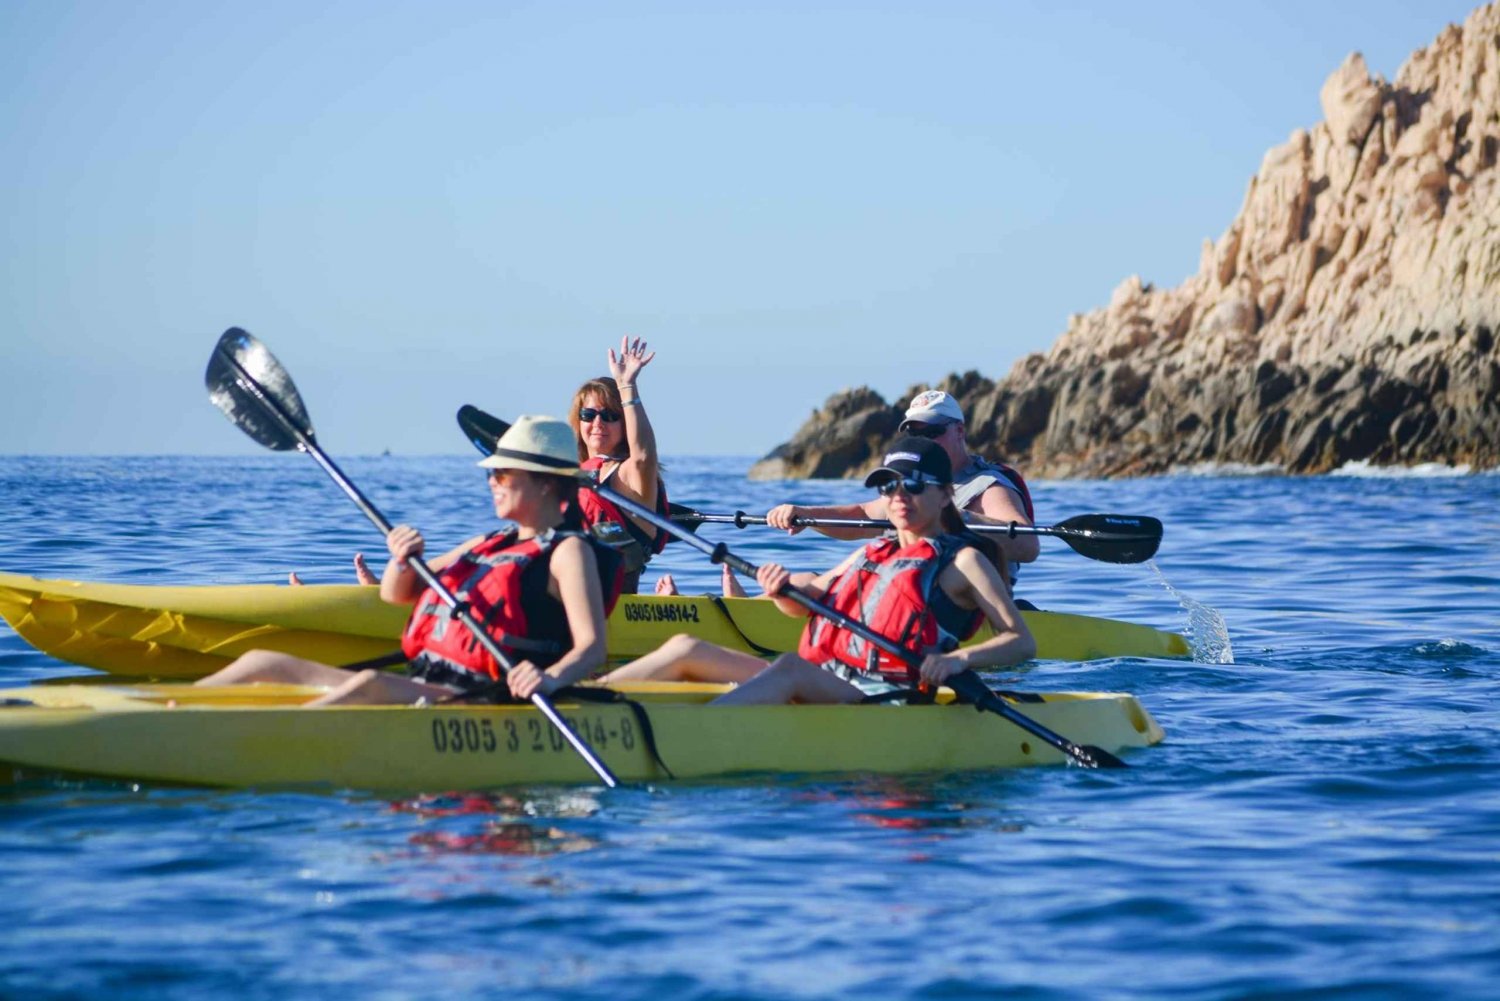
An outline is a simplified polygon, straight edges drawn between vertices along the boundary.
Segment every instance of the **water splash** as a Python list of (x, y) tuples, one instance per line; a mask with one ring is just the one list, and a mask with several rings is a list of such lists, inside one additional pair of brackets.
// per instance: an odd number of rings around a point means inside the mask
[(1221, 613), (1215, 608), (1199, 601), (1176, 588), (1167, 578), (1155, 561), (1151, 560), (1147, 564), (1161, 587), (1177, 600), (1188, 616), (1184, 634), (1189, 644), (1194, 663), (1233, 664), (1234, 658), (1227, 623)]
[(1411, 478), (1456, 477), (1472, 475), (1473, 471), (1470, 465), (1465, 463), (1453, 465), (1436, 462), (1421, 463), (1409, 466), (1385, 466), (1372, 464), (1367, 460), (1350, 461), (1329, 472), (1330, 477), (1380, 478)]

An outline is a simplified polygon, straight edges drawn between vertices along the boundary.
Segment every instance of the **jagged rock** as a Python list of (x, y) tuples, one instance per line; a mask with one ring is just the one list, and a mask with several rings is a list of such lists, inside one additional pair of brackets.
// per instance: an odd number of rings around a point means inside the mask
[(829, 478), (850, 475), (856, 470), (863, 469), (895, 432), (901, 418), (899, 411), (893, 411), (880, 395), (867, 387), (842, 390), (830, 398), (819, 411), (815, 411), (793, 439), (777, 448), (757, 463), (751, 472), (751, 478), (768, 479), (795, 478)]
[[(1322, 472), (1352, 460), (1392, 463), (1451, 462), (1487, 469), (1500, 463), (1500, 224), (1500, 4), (1489, 4), (1412, 55), (1391, 83), (1373, 77), (1355, 52), (1329, 76), (1319, 95), (1326, 119), (1267, 152), (1247, 189), (1241, 209), (1218, 240), (1204, 240), (1198, 271), (1175, 288), (1158, 289), (1134, 275), (1118, 285), (1104, 309), (1073, 315), (1050, 351), (1020, 359), (997, 384), (971, 371), (938, 384), (958, 396), (969, 418), (970, 442), (1039, 476), (1146, 475), (1200, 462), (1272, 463), (1294, 472)], [(792, 439), (754, 467), (752, 477), (860, 475), (897, 424), (911, 393), (888, 404), (869, 389), (835, 397)]]

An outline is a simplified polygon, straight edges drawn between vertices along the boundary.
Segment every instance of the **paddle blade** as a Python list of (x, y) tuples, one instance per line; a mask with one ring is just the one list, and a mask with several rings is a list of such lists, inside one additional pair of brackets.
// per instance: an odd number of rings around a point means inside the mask
[(295, 450), (299, 445), (298, 431), (309, 440), (315, 436), (304, 405), (289, 374), (264, 344), (241, 328), (230, 328), (220, 338), (210, 358), (205, 374), (205, 382), (211, 402), (245, 433), (262, 445), (273, 450)]
[[(696, 510), (669, 501), (668, 506), (668, 516), (671, 521), (695, 534), (702, 522), (702, 517)], [(667, 541), (679, 541), (674, 536)]]
[(1110, 752), (1095, 745), (1079, 745), (1056, 733), (1014, 709), (998, 694), (993, 691), (971, 670), (965, 670), (949, 677), (946, 683), (962, 700), (974, 704), (977, 708), (997, 714), (1036, 736), (1071, 758), (1080, 765), (1090, 768), (1127, 768), (1126, 763)]
[(471, 405), (465, 404), (460, 407), (456, 415), (459, 426), (470, 442), (485, 456), (493, 455), (497, 440), (510, 428), (509, 423)]
[(1051, 528), (1051, 533), (1061, 538), (1073, 549), (1083, 555), (1100, 561), (1124, 564), (1140, 563), (1150, 559), (1158, 550), (1163, 532), (1162, 522), (1149, 516), (1105, 514), (1086, 514), (1070, 518)]

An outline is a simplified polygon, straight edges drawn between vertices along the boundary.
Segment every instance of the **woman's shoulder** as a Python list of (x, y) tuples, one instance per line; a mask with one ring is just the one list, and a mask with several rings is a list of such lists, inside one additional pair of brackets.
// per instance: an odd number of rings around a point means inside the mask
[(565, 560), (594, 560), (593, 541), (583, 533), (575, 532), (559, 532), (553, 547), (554, 558), (561, 557)]

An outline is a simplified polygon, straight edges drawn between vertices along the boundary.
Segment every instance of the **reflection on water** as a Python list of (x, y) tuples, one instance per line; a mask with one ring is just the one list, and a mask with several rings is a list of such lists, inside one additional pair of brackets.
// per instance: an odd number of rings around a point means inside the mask
[(503, 792), (478, 793), (458, 792), (441, 794), (427, 794), (389, 804), (392, 813), (411, 814), (424, 820), (439, 821), (455, 818), (480, 818), (478, 831), (431, 830), (414, 833), (407, 840), (412, 847), (431, 854), (489, 854), (523, 856), (542, 856), (585, 851), (598, 847), (602, 841), (535, 820), (534, 816), (582, 818), (594, 815), (600, 807), (596, 799), (586, 794), (559, 792), (530, 798)]
[(541, 856), (586, 851), (597, 847), (602, 843), (597, 839), (569, 833), (557, 827), (522, 821), (487, 822), (481, 832), (470, 834), (437, 831), (416, 833), (409, 840), (410, 845), (432, 854), (491, 854), (513, 856)]
[(869, 775), (845, 783), (803, 792), (797, 799), (804, 802), (834, 804), (844, 807), (853, 819), (878, 828), (928, 832), (939, 838), (946, 832), (976, 827), (995, 831), (1021, 831), (1021, 826), (1006, 822), (996, 823), (988, 815), (996, 807), (993, 801), (978, 806), (966, 800), (935, 794), (930, 778), (922, 777)]

